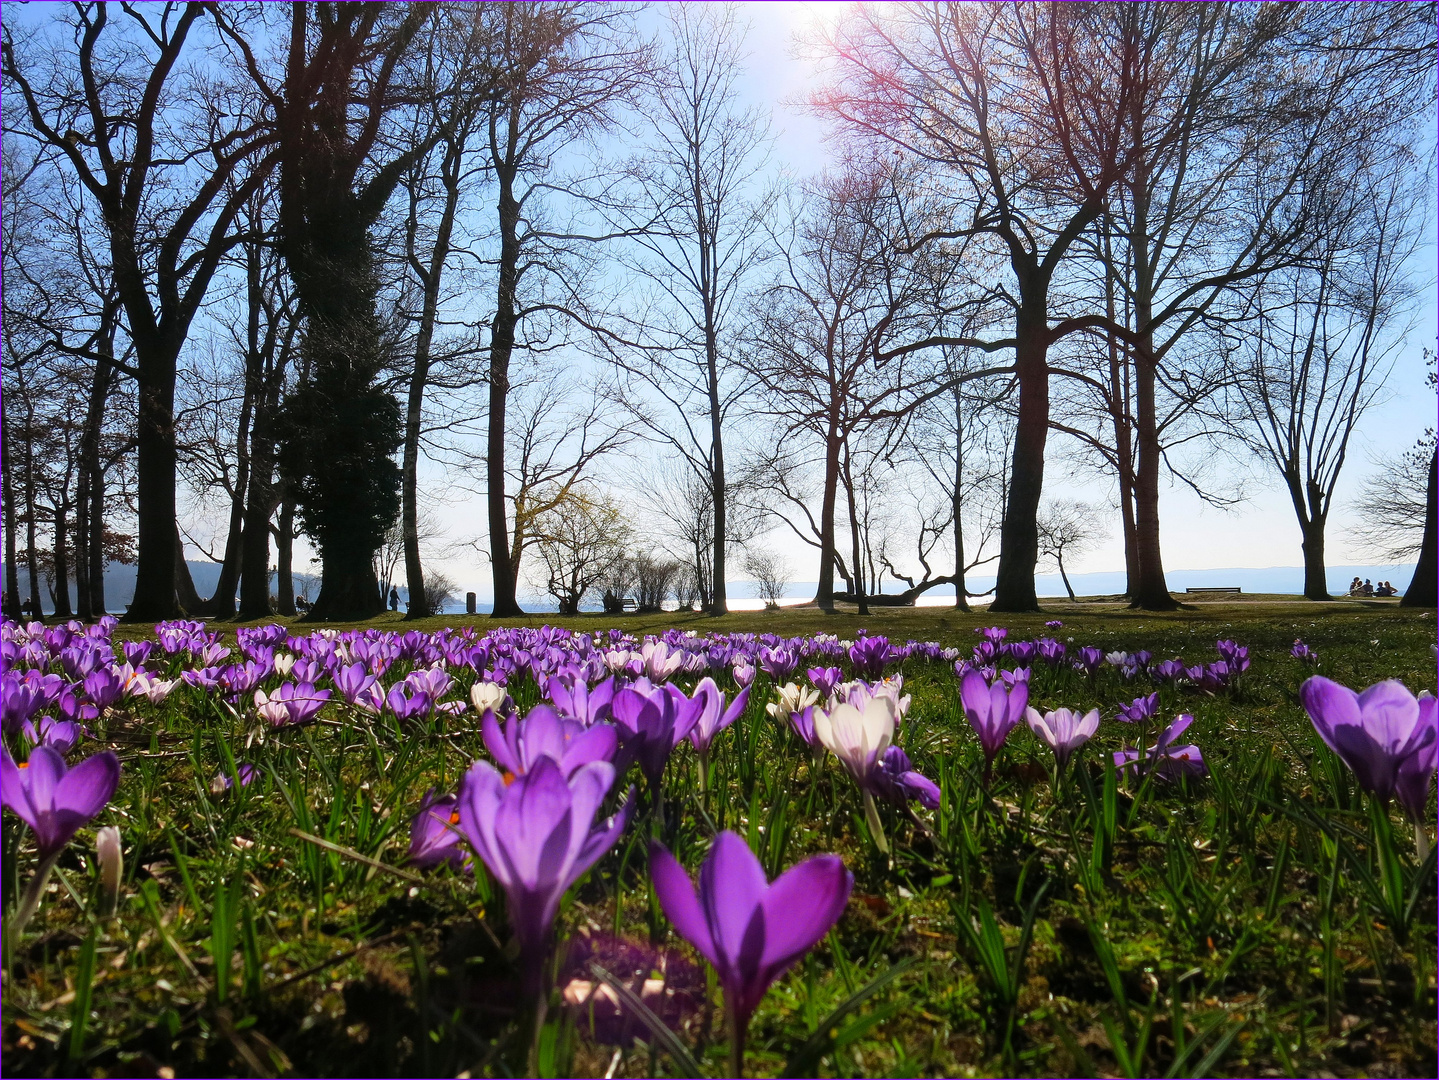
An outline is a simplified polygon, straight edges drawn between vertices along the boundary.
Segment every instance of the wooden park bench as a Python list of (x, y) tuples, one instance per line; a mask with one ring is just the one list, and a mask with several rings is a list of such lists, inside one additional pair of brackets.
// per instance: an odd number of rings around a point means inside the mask
[(1242, 588), (1235, 586), (1228, 586), (1226, 587), (1191, 587), (1186, 589), (1186, 594), (1228, 594), (1235, 595), (1242, 594)]
[(620, 602), (620, 610), (626, 612), (638, 611), (638, 605), (636, 600), (632, 597), (623, 597)]

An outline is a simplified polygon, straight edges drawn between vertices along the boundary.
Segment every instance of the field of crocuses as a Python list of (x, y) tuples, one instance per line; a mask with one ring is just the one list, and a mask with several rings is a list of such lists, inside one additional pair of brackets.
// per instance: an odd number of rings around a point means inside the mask
[(4, 1072), (41, 1075), (1433, 1075), (1435, 1066), (1434, 625), (1432, 616), (1392, 612), (1301, 622), (1237, 616), (1222, 626), (1180, 618), (950, 621), (930, 639), (905, 638), (900, 617), (831, 621), (844, 635), (631, 628), (323, 629), (168, 622), (144, 634), (114, 625), (3, 625)]

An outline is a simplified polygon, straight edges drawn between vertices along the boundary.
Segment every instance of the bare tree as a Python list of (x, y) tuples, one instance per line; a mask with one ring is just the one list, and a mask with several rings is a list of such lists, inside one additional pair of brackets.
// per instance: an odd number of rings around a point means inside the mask
[(275, 160), (268, 130), (256, 121), (253, 101), (206, 61), (201, 29), (215, 9), (194, 3), (147, 6), (76, 3), (51, 33), (27, 36), (6, 22), (3, 49), (4, 80), (18, 100), (16, 131), (44, 146), (61, 168), (70, 170), (101, 212), (116, 287), (134, 349), (139, 398), (137, 481), (139, 557), (135, 597), (127, 617), (142, 621), (170, 617), (176, 608), (173, 586), (177, 561), (175, 516), (176, 466), (172, 416), (177, 358), (230, 243), (235, 214), (263, 180)]
[(993, 611), (1037, 610), (1034, 573), (1038, 553), (1036, 517), (1041, 497), (1050, 413), (1049, 348), (1068, 331), (1052, 323), (1052, 289), (1073, 246), (1100, 213), (1131, 162), (1130, 111), (1134, 58), (1133, 44), (1116, 36), (1104, 5), (946, 3), (855, 9), (825, 44), (838, 61), (834, 85), (817, 99), (820, 107), (859, 137), (886, 143), (933, 166), (934, 180), (952, 201), (950, 224), (924, 230), (913, 242), (959, 244), (967, 256), (986, 250), (1007, 260), (1010, 282), (981, 291), (978, 301), (1009, 311), (1013, 334), (994, 338), (944, 332), (920, 336), (882, 351), (886, 358), (943, 346), (1013, 351), (1018, 382), (1018, 419), (1011, 464)]
[(537, 520), (539, 539), (536, 546), (546, 588), (558, 603), (561, 614), (576, 614), (588, 593), (611, 575), (616, 565), (625, 562), (631, 539), (631, 528), (619, 504), (609, 495), (573, 489), (565, 498), (555, 501), (549, 510)]
[(489, 150), (487, 164), (495, 185), (499, 249), (496, 261), (496, 300), (490, 327), (486, 448), (487, 507), (495, 618), (519, 614), (508, 522), (507, 410), (513, 353), (545, 348), (553, 322), (579, 314), (573, 273), (565, 254), (585, 238), (571, 231), (547, 226), (543, 214), (546, 196), (559, 186), (552, 159), (565, 147), (608, 126), (616, 109), (633, 93), (649, 62), (646, 52), (634, 44), (630, 28), (632, 13), (622, 5), (574, 2), (523, 2), (474, 6), (480, 17), (490, 21), (488, 63), (498, 88), (483, 110)]
[(776, 609), (788, 586), (792, 570), (787, 561), (778, 553), (769, 549), (752, 549), (746, 553), (744, 567), (755, 583), (761, 596), (766, 602), (766, 608)]
[(731, 544), (733, 486), (725, 456), (725, 422), (747, 383), (736, 361), (740, 338), (735, 320), (747, 278), (765, 256), (761, 223), (773, 199), (756, 184), (767, 157), (768, 124), (760, 110), (740, 106), (745, 31), (737, 5), (669, 5), (667, 52), (645, 113), (649, 128), (644, 148), (630, 168), (631, 192), (613, 213), (618, 227), (634, 237), (626, 269), (651, 287), (642, 310), (630, 314), (635, 326), (614, 352), (619, 362), (658, 406), (633, 412), (654, 438), (684, 459), (710, 490), (709, 611), (722, 615), (727, 609), (726, 561)]
[(1383, 156), (1372, 168), (1351, 172), (1330, 194), (1333, 201), (1319, 228), (1317, 265), (1271, 275), (1250, 292), (1252, 320), (1244, 342), (1242, 377), (1250, 440), (1255, 452), (1283, 480), (1301, 529), (1305, 564), (1305, 597), (1329, 600), (1325, 569), (1325, 532), (1335, 490), (1358, 421), (1380, 396), (1403, 336), (1403, 322), (1417, 292), (1407, 267), (1420, 239), (1419, 223), (1428, 181), (1411, 175), (1406, 153)]
[(1052, 559), (1056, 565), (1070, 600), (1074, 601), (1076, 596), (1065, 569), (1064, 560), (1066, 556), (1073, 558), (1084, 554), (1102, 541), (1106, 531), (1099, 524), (1099, 514), (1095, 507), (1076, 500), (1052, 500), (1042, 508), (1038, 519), (1040, 552), (1042, 556)]

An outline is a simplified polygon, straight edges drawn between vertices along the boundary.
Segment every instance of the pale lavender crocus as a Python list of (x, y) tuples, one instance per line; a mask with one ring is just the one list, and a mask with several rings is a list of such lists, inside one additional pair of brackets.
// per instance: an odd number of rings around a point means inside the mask
[(1077, 710), (1061, 708), (1042, 714), (1036, 708), (1028, 707), (1025, 714), (1028, 725), (1032, 731), (1054, 751), (1058, 768), (1061, 772), (1073, 754), (1097, 732), (1100, 718), (1098, 708), (1081, 715)]
[(1436, 699), (1428, 694), (1418, 699), (1398, 681), (1386, 680), (1357, 693), (1323, 676), (1312, 676), (1300, 686), (1300, 699), (1321, 739), (1346, 763), (1364, 789), (1385, 805), (1399, 792), (1406, 810), (1417, 809), (1411, 816), (1421, 817), (1435, 767)]
[(738, 1077), (743, 1073), (744, 1045), (751, 1016), (771, 985), (828, 933), (844, 912), (854, 880), (837, 855), (818, 855), (799, 863), (770, 883), (757, 857), (736, 833), (725, 831), (717, 834), (699, 873), (698, 889), (672, 854), (656, 841), (651, 843), (651, 875), (662, 910), (675, 928), (713, 966), (724, 993), (732, 1037), (730, 1075)]

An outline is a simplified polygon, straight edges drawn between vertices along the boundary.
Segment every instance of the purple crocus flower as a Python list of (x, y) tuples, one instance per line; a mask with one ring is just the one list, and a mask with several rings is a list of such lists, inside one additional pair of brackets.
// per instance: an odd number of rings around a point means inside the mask
[(1045, 627), (1049, 629), (1057, 629), (1062, 628), (1063, 624), (1061, 620), (1050, 620), (1045, 622)]
[(103, 710), (121, 699), (124, 695), (124, 682), (114, 670), (107, 666), (93, 671), (86, 675), (83, 681), (84, 691), (98, 709)]
[(436, 796), (436, 788), (431, 787), (426, 793), (412, 823), (412, 832), (408, 855), (408, 862), (422, 868), (433, 868), (447, 863), (457, 868), (467, 863), (466, 854), (461, 846), (460, 815), (457, 809), (457, 795)]
[(1295, 639), (1291, 651), (1291, 656), (1305, 663), (1318, 663), (1318, 654), (1313, 651), (1309, 646), (1300, 639)]
[(1199, 747), (1189, 744), (1178, 744), (1177, 740), (1194, 721), (1190, 714), (1181, 714), (1159, 734), (1155, 743), (1141, 756), (1137, 749), (1127, 749), (1113, 753), (1113, 758), (1116, 769), (1122, 771), (1131, 767), (1142, 772), (1152, 770), (1163, 779), (1174, 780), (1183, 775), (1206, 776), (1208, 771)]
[(747, 687), (752, 684), (756, 674), (756, 668), (748, 657), (741, 656), (735, 660), (732, 669), (732, 674), (736, 684), (741, 687)]
[(213, 692), (222, 690), (224, 670), (218, 667), (208, 667), (199, 669), (187, 670), (181, 673), (181, 677), (187, 684), (198, 689)]
[(583, 677), (558, 675), (550, 678), (546, 685), (547, 695), (561, 714), (588, 726), (609, 719), (616, 686), (614, 677), (607, 678), (590, 687)]
[[(1427, 801), (1428, 780), (1434, 772), (1436, 732), (1436, 698), (1426, 695), (1419, 700), (1395, 679), (1380, 682), (1359, 693), (1321, 676), (1312, 676), (1300, 686), (1300, 699), (1320, 737), (1349, 767), (1362, 787), (1386, 805), (1399, 789), (1401, 769), (1405, 769), (1405, 806)], [(1422, 775), (1424, 801), (1414, 794)]]
[(149, 641), (127, 641), (122, 643), (121, 647), (127, 662), (133, 667), (139, 667), (147, 660), (154, 647), (154, 643)]
[(44, 745), (52, 748), (63, 757), (68, 754), (81, 737), (83, 730), (81, 725), (72, 720), (57, 720), (49, 715), (40, 716), (38, 725), (31, 719), (25, 720), (21, 726), (21, 737), (32, 746)]
[(653, 791), (658, 791), (665, 765), (674, 747), (687, 737), (698, 719), (702, 703), (693, 702), (671, 684), (655, 687), (646, 680), (637, 680), (635, 684), (616, 693), (612, 705), (612, 717), (627, 755), (635, 755)]
[(506, 893), (511, 925), (519, 944), (522, 982), (528, 997), (537, 997), (544, 989), (544, 969), (551, 931), (562, 895), (606, 853), (619, 838), (629, 818), (631, 802), (607, 822), (595, 827), (595, 814), (613, 782), (616, 771), (611, 763), (597, 760), (581, 766), (568, 780), (555, 760), (541, 756), (529, 772), (510, 781), (486, 761), (477, 761), (464, 776), (457, 799), (461, 826), (474, 851)]
[(1085, 646), (1078, 649), (1074, 665), (1075, 669), (1082, 671), (1087, 675), (1093, 676), (1104, 661), (1104, 654), (1102, 650), (1093, 646)]
[(1169, 659), (1154, 665), (1150, 670), (1150, 674), (1156, 681), (1165, 682), (1174, 682), (1186, 671), (1182, 660), (1176, 659)]
[(976, 628), (975, 633), (981, 634), (985, 641), (997, 646), (1008, 636), (1008, 632), (1006, 628), (995, 626), (983, 628)]
[(1028, 683), (1017, 683), (1008, 693), (1002, 684), (989, 685), (980, 671), (970, 670), (961, 681), (961, 702), (967, 718), (979, 738), (985, 757), (985, 776), (986, 784), (992, 771), (993, 760), (1013, 728), (1024, 717), (1029, 697)]
[(651, 842), (651, 875), (660, 904), (670, 922), (713, 966), (723, 990), (732, 1028), (731, 1075), (742, 1076), (744, 1044), (751, 1016), (772, 983), (782, 975), (832, 928), (845, 909), (854, 881), (837, 855), (817, 855), (793, 867), (770, 884), (757, 857), (737, 834), (725, 830), (717, 835), (700, 870), (698, 892), (683, 867), (658, 842)]
[(1031, 730), (1054, 751), (1058, 767), (1062, 770), (1073, 753), (1094, 735), (1099, 726), (1099, 710), (1094, 708), (1082, 716), (1078, 711), (1062, 708), (1041, 715), (1034, 707), (1026, 709), (1026, 720)]
[(1426, 740), (1424, 745), (1411, 754), (1400, 764), (1396, 777), (1396, 796), (1416, 828), (1416, 838), (1427, 844), (1427, 839), (1422, 830), (1433, 818), (1426, 813), (1430, 787), (1436, 776), (1436, 753), (1439, 749), (1439, 733), (1436, 729), (1436, 705), (1434, 696), (1426, 693), (1418, 698), (1420, 713), (1419, 727), (1425, 727), (1437, 737)]
[(701, 762), (701, 786), (706, 783), (705, 768), (711, 743), (718, 732), (728, 727), (743, 714), (748, 702), (750, 691), (749, 687), (742, 688), (726, 709), (725, 696), (711, 678), (705, 677), (698, 683), (692, 696), (692, 702), (699, 703), (698, 714), (688, 736)]
[(1066, 651), (1066, 644), (1048, 637), (1036, 640), (1036, 646), (1039, 659), (1052, 666), (1058, 665), (1062, 660)]
[(232, 790), (235, 785), (235, 777), (238, 777), (240, 787), (247, 787), (260, 775), (257, 767), (250, 763), (240, 763), (236, 765), (235, 776), (230, 775), (221, 770), (213, 778), (210, 787), (212, 794), (219, 795)]
[(848, 655), (857, 675), (865, 678), (876, 679), (882, 677), (884, 669), (895, 657), (895, 651), (891, 647), (887, 637), (877, 635), (860, 637), (848, 648)]
[(837, 685), (843, 680), (843, 673), (840, 667), (812, 667), (807, 670), (807, 677), (818, 692), (822, 699), (828, 699)]
[(557, 762), (566, 778), (591, 761), (612, 761), (618, 742), (616, 729), (606, 722), (587, 727), (578, 721), (562, 717), (548, 705), (541, 704), (534, 707), (522, 722), (513, 712), (507, 717), (503, 730), (493, 711), (487, 711), (482, 718), (482, 732), (486, 747), (508, 776), (522, 776), (529, 772), (542, 757)]
[(28, 721), (47, 701), (39, 687), (21, 679), (12, 669), (0, 677), (0, 714), (3, 718), (3, 730), (7, 733), (19, 730), (23, 722)]
[(1118, 721), (1133, 723), (1144, 723), (1153, 717), (1157, 712), (1159, 695), (1155, 692), (1150, 694), (1136, 698), (1128, 705), (1121, 707), (1115, 717)]
[(780, 683), (787, 679), (797, 668), (799, 663), (799, 656), (796, 651), (782, 646), (772, 647), (761, 647), (759, 655), (759, 666), (775, 683)]
[(1241, 674), (1250, 667), (1249, 652), (1248, 647), (1239, 645), (1231, 640), (1224, 639), (1216, 641), (1216, 649), (1232, 674), (1237, 675)]
[(365, 664), (359, 661), (351, 664), (337, 667), (332, 676), (332, 682), (343, 700), (352, 705), (358, 704), (363, 694), (375, 684), (377, 677), (369, 672)]
[(430, 713), (433, 707), (433, 701), (427, 693), (404, 682), (400, 682), (391, 687), (385, 698), (385, 705), (399, 721), (404, 721), (424, 717)]
[(317, 690), (312, 683), (296, 683), (282, 683), (273, 693), (267, 695), (264, 690), (255, 690), (254, 699), (259, 715), (276, 727), (304, 724), (313, 719), (331, 695), (330, 690)]
[(898, 746), (890, 745), (880, 759), (879, 768), (871, 775), (875, 792), (898, 806), (902, 806), (915, 799), (928, 809), (939, 809), (941, 800), (941, 791), (934, 782), (913, 769), (912, 764), (906, 753)]
[(120, 775), (120, 764), (115, 754), (108, 751), (87, 758), (71, 769), (67, 769), (64, 759), (53, 747), (42, 744), (34, 748), (26, 762), (17, 765), (6, 750), (0, 753), (0, 802), (9, 808), (27, 824), (34, 834), (42, 864), (63, 849), (79, 829), (95, 817), (114, 795)]

